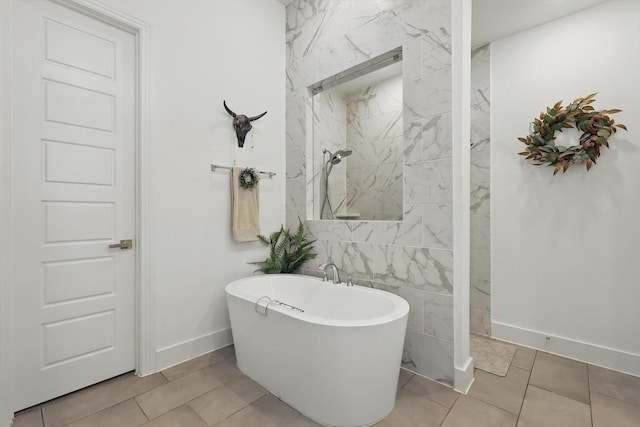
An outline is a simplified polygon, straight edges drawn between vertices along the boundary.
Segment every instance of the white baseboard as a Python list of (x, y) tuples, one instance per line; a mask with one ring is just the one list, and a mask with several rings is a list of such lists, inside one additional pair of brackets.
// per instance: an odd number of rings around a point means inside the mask
[(497, 322), (492, 322), (492, 336), (498, 339), (533, 348), (554, 354), (633, 375), (640, 376), (640, 355), (570, 339)]
[(456, 367), (454, 369), (454, 389), (461, 393), (466, 394), (470, 388), (474, 380), (474, 369), (473, 358), (469, 357), (464, 365), (460, 368)]
[(159, 349), (156, 351), (157, 367), (158, 371), (162, 370), (175, 365), (207, 353), (227, 346), (233, 343), (231, 329), (227, 328), (219, 331), (214, 332)]

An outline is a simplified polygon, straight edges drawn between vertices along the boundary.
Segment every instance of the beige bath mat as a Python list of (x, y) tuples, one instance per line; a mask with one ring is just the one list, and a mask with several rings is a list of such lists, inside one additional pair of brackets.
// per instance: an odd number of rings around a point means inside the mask
[(470, 335), (470, 353), (474, 360), (474, 367), (499, 376), (506, 376), (508, 370), (516, 350), (514, 346), (487, 338), (474, 335)]

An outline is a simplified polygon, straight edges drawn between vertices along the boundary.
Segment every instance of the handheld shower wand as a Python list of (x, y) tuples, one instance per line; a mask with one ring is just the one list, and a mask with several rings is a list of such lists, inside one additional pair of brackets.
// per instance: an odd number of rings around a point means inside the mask
[(329, 158), (324, 165), (324, 196), (322, 205), (320, 213), (320, 219), (322, 219), (324, 211), (325, 205), (329, 205), (329, 210), (330, 218), (328, 219), (333, 219), (334, 215), (333, 209), (330, 202), (328, 194), (329, 186), (328, 180), (331, 172), (334, 166), (335, 165), (341, 162), (343, 158), (350, 156), (352, 154), (352, 150), (348, 149), (341, 149), (332, 154), (328, 149), (323, 149), (323, 161), (324, 163), (324, 158), (327, 153)]

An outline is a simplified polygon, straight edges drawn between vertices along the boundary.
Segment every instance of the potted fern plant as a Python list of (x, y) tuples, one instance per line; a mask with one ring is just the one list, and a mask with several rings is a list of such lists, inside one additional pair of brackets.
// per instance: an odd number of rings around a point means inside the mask
[(315, 258), (318, 254), (312, 253), (314, 240), (308, 240), (305, 232), (303, 223), (299, 219), (300, 223), (294, 235), (282, 225), (279, 231), (274, 232), (270, 234), (269, 238), (262, 235), (258, 235), (259, 241), (264, 245), (270, 247), (270, 256), (263, 261), (255, 262), (259, 267), (256, 271), (260, 271), (266, 274), (291, 273), (295, 271), (306, 261)]

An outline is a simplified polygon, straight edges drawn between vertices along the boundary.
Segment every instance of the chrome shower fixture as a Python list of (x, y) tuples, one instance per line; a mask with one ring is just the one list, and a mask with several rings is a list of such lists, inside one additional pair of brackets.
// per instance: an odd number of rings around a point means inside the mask
[(329, 154), (329, 161), (327, 161), (333, 165), (340, 163), (343, 158), (348, 156), (352, 154), (352, 150), (351, 149), (339, 150), (335, 153), (331, 153), (328, 149), (324, 149), (322, 154)]
[(334, 213), (330, 203), (328, 195), (329, 183), (328, 179), (334, 165), (339, 164), (343, 158), (347, 157), (352, 154), (352, 149), (341, 149), (333, 153), (326, 149), (323, 149), (323, 160), (325, 155), (328, 155), (329, 158), (324, 165), (324, 194), (322, 206), (320, 212), (320, 216), (321, 220), (323, 217), (325, 206), (328, 205), (329, 207), (330, 220), (334, 218)]

